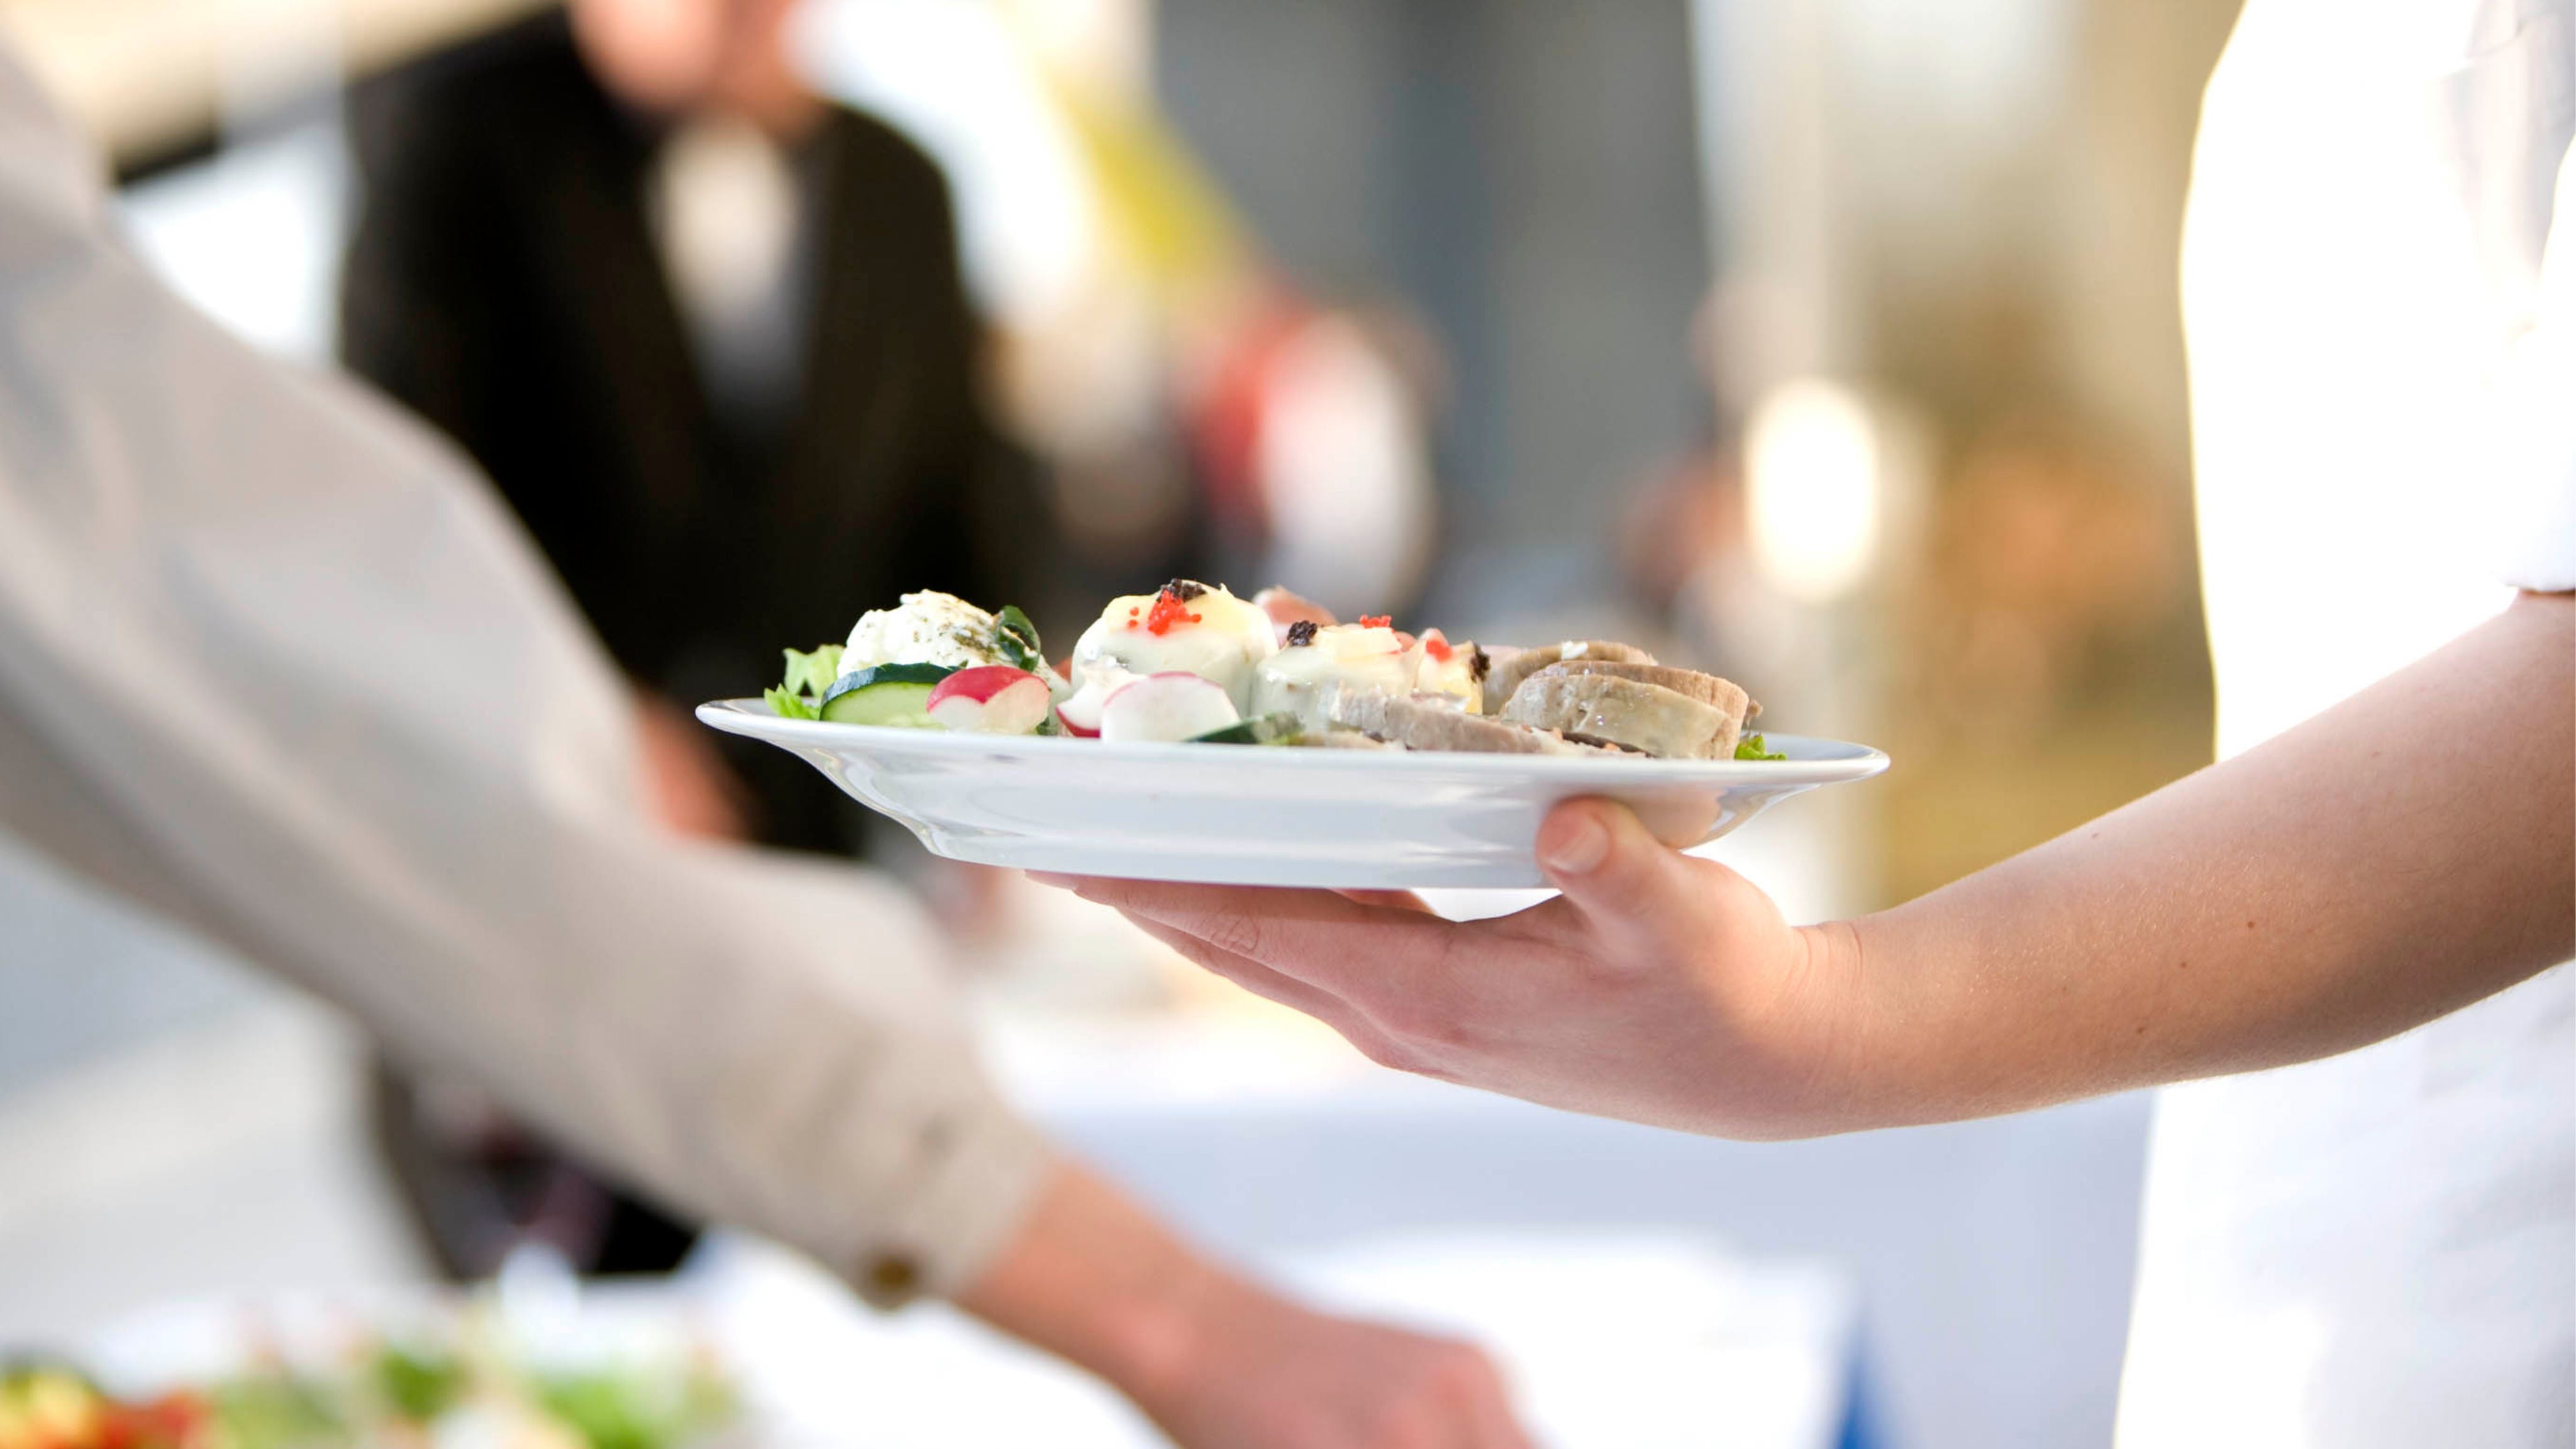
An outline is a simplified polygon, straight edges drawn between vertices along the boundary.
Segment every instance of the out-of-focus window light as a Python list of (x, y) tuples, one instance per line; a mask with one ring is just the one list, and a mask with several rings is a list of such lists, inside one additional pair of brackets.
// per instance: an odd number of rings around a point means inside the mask
[(1402, 377), (1351, 320), (1329, 316), (1303, 329), (1283, 350), (1268, 385), (1256, 467), (1274, 533), (1267, 576), (1298, 579), (1301, 591), (1347, 617), (1407, 596), (1424, 561), (1433, 520), (1434, 492), (1423, 422)]
[(801, 55), (818, 88), (894, 120), (943, 162), (955, 189), (968, 279), (979, 304), (1007, 327), (1026, 327), (1067, 306), (1098, 263), (1102, 227), (1076, 142), (1058, 111), (1029, 44), (993, 0), (957, 0), (928, 6), (900, 0), (809, 0), (799, 18)]
[(213, 160), (145, 181), (124, 192), (121, 217), (136, 252), (174, 290), (257, 347), (309, 364), (324, 364), (331, 357), (341, 247), (344, 240), (350, 187), (342, 139), (337, 126), (325, 120), (227, 149)]
[(1751, 550), (1762, 576), (1785, 595), (1809, 603), (1827, 603), (1853, 592), (1867, 579), (1882, 550), (1887, 463), (1868, 404), (1846, 387), (1822, 380), (1800, 380), (1775, 389), (1756, 406), (1749, 423), (1744, 455)]

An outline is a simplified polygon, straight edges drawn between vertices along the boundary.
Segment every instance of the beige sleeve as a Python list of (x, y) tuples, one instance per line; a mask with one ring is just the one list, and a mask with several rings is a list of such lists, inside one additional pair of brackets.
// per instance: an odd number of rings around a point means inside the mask
[(528, 544), (457, 456), (353, 387), (260, 358), (168, 295), (108, 237), (68, 141), (0, 55), (0, 705), (17, 770), (42, 771), (44, 788), (0, 792), (10, 829), (78, 870), (133, 890), (349, 1009), (406, 1055), (467, 1071), (529, 1117), (686, 1210), (772, 1235), (811, 1253), (881, 1300), (958, 1287), (1011, 1235), (1035, 1191), (1047, 1150), (979, 1073), (942, 980), (942, 944), (907, 896), (856, 872), (677, 842), (646, 827), (632, 792), (634, 745), (624, 688)]

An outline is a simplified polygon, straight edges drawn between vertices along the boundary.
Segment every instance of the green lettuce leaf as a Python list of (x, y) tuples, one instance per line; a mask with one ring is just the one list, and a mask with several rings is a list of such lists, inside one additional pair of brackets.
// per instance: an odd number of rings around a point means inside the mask
[(790, 719), (817, 720), (821, 717), (819, 708), (801, 696), (780, 687), (772, 687), (765, 691), (764, 699), (778, 717)]
[(1034, 673), (1046, 673), (1046, 666), (1038, 632), (1034, 625), (1017, 605), (1006, 605), (997, 616), (997, 647), (1003, 658), (1016, 667)]
[(809, 653), (790, 649), (784, 651), (786, 666), (782, 687), (786, 692), (819, 700), (839, 677), (844, 646), (826, 643)]
[(1742, 739), (1736, 749), (1734, 758), (1740, 761), (1782, 761), (1786, 759), (1785, 755), (1769, 751), (1763, 735), (1753, 734)]

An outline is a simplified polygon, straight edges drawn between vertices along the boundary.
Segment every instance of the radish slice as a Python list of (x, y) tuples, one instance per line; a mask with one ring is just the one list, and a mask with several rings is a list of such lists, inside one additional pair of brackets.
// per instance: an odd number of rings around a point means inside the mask
[(1082, 687), (1056, 701), (1057, 717), (1068, 734), (1077, 737), (1090, 738), (1099, 736), (1102, 710), (1108, 697), (1140, 677), (1113, 663), (1095, 663), (1081, 667)]
[(1185, 672), (1161, 672), (1127, 683), (1108, 696), (1100, 711), (1100, 737), (1107, 742), (1180, 742), (1238, 723), (1241, 718), (1227, 689), (1201, 676)]
[(960, 670), (941, 681), (931, 692), (926, 708), (929, 717), (944, 728), (957, 732), (1019, 735), (1034, 732), (1047, 717), (1053, 705), (1047, 683), (1041, 676), (1008, 665), (991, 665)]

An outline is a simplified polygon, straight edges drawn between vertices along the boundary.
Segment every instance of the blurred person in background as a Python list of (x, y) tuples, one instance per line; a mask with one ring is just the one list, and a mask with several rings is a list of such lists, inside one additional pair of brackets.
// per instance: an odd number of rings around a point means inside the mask
[[(696, 727), (684, 708), (772, 683), (781, 644), (810, 641), (919, 588), (1026, 606), (1044, 622), (1058, 574), (1097, 573), (1083, 529), (1121, 515), (1077, 447), (1051, 480), (997, 428), (978, 393), (982, 331), (964, 292), (949, 187), (931, 158), (890, 126), (817, 95), (790, 54), (797, 0), (576, 0), (571, 4), (360, 84), (350, 103), (364, 205), (343, 273), (342, 358), (460, 444), (497, 483), (641, 696), (650, 773), (664, 817), (695, 831), (811, 850), (858, 850), (865, 817), (790, 755)], [(1198, 568), (1207, 539), (1353, 613), (1394, 608), (1410, 593), (1428, 543), (1429, 475), (1415, 393), (1349, 319), (1292, 305), (1184, 152), (1151, 117), (1061, 97), (1120, 235), (1143, 238), (1172, 351), (1217, 351), (1203, 403), (1181, 373), (1149, 422), (1196, 409), (1204, 488), (1115, 548), (1114, 592)], [(593, 1272), (660, 1271), (682, 1259), (695, 1231), (605, 1183), (463, 1087), (385, 1072), (379, 1081), (375, 1131), (416, 1220), (451, 1274), (481, 1277), (520, 1240), (543, 1241)], [(990, 879), (942, 867), (936, 883), (972, 900), (989, 894)], [(1115, 449), (1112, 469), (1141, 470), (1150, 448)]]
[[(364, 205), (343, 273), (342, 356), (349, 366), (457, 441), (496, 483), (640, 695), (648, 771), (662, 816), (685, 830), (823, 852), (860, 851), (864, 817), (790, 756), (699, 728), (684, 711), (700, 700), (756, 694), (775, 675), (778, 653), (923, 588), (1043, 610), (1051, 515), (1028, 459), (995, 429), (978, 398), (979, 325), (964, 294), (948, 187), (932, 160), (886, 124), (816, 96), (788, 54), (795, 0), (581, 0), (360, 84), (350, 103)], [(422, 1082), (383, 1072), (373, 1121), (386, 1157), (439, 1261), (460, 1279), (487, 1275), (519, 1240), (542, 1241), (593, 1272), (665, 1271), (693, 1245), (695, 1230), (610, 1187), (457, 1083)]]
[(1027, 458), (1003, 439), (978, 400), (980, 328), (964, 294), (947, 182), (927, 155), (887, 125), (815, 95), (791, 62), (787, 35), (796, 0), (581, 0), (359, 84), (350, 102), (363, 205), (343, 274), (341, 353), (348, 366), (458, 442), (499, 486), (619, 664), (652, 704), (650, 738), (673, 805), (708, 831), (807, 849), (852, 852), (857, 816), (794, 760), (698, 729), (681, 712), (701, 700), (755, 694), (774, 677), (781, 644), (819, 637), (913, 589), (939, 589), (997, 606), (1043, 594), (1049, 518)]
[(853, 871), (683, 838), (652, 817), (632, 690), (462, 456), (360, 388), (263, 358), (170, 295), (119, 242), (97, 159), (0, 52), (0, 828), (67, 872), (216, 940), (341, 1005), (416, 1064), (454, 1071), (605, 1166), (695, 1214), (768, 1234), (803, 1251), (881, 1306), (932, 1293), (1103, 1376), (1185, 1446), (1522, 1446), (1491, 1367), (1466, 1346), (1312, 1313), (1205, 1259), (1117, 1191), (1053, 1152), (979, 1074), (940, 969), (946, 948), (909, 897)]
[[(1712, 1133), (1770, 1139), (1975, 1117), (2161, 1083), (2118, 1436), (2124, 1448), (2542, 1449), (2576, 1443), (2576, 852), (2576, 0), (2374, 6), (2252, 0), (2206, 93), (2183, 265), (2206, 601), (2218, 682), (2220, 763), (2057, 840), (1885, 913), (1795, 930), (1745, 878), (1661, 846), (1631, 812), (1594, 801), (1560, 806), (1538, 837), (1540, 863), (1563, 897), (1518, 916), (1466, 925), (1334, 894), (1079, 882), (1230, 979), (1322, 1018), (1378, 1060), (1575, 1109)], [(2066, 549), (2081, 531), (2036, 530)]]

